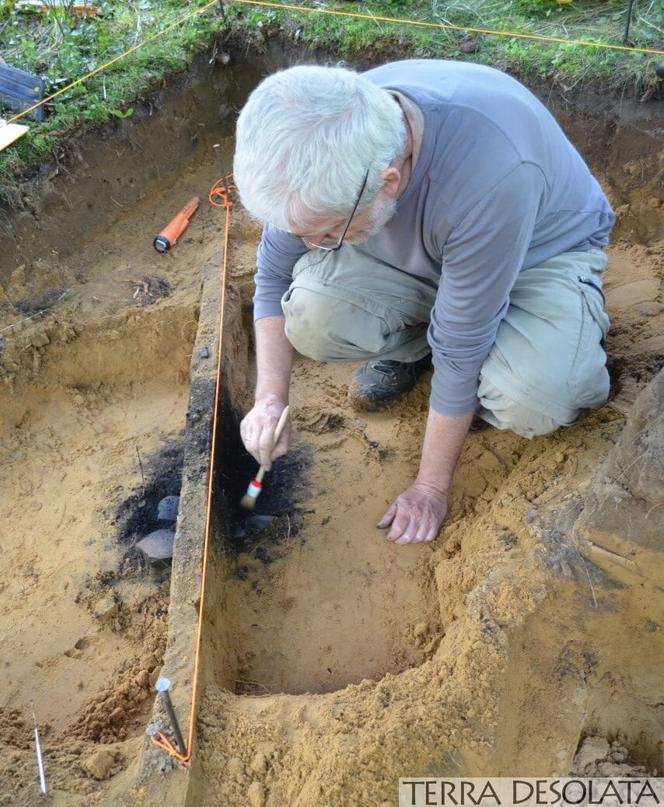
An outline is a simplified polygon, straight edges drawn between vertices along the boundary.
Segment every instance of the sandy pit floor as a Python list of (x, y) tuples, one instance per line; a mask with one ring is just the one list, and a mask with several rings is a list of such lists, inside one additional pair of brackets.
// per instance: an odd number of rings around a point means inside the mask
[[(614, 392), (608, 405), (567, 430), (531, 442), (487, 427), (471, 432), (459, 464), (449, 518), (436, 543), (410, 547), (393, 546), (374, 525), (387, 506), (415, 475), (428, 403), (428, 378), (386, 413), (359, 416), (345, 401), (352, 366), (296, 362), (292, 400), (296, 436), (292, 455), (273, 476), (285, 499), (263, 496), (256, 514), (276, 516), (258, 528), (226, 519), (218, 598), (234, 659), (227, 669), (208, 670), (199, 710), (197, 765), (192, 774), (197, 805), (392, 805), (399, 775), (531, 774), (664, 771), (662, 693), (657, 673), (664, 663), (664, 606), (651, 579), (611, 584), (611, 575), (582, 555), (575, 525), (597, 487), (597, 473), (618, 441), (637, 397), (664, 360), (664, 242), (633, 230), (639, 209), (633, 204), (610, 252), (605, 294), (613, 323), (608, 345)], [(207, 137), (166, 185), (161, 177), (134, 205), (114, 196), (114, 228), (79, 234), (80, 247), (62, 258), (57, 249), (10, 273), (0, 314), (3, 328), (56, 301), (51, 312), (7, 332), (0, 358), (0, 544), (6, 573), (0, 581), (0, 659), (4, 676), (0, 691), (0, 804), (34, 805), (37, 793), (31, 735), (32, 706), (41, 724), (53, 805), (155, 804), (152, 794), (130, 791), (167, 635), (169, 568), (146, 569), (130, 547), (154, 525), (156, 501), (177, 491), (202, 264), (218, 256), (222, 226), (219, 213), (203, 204), (189, 232), (171, 256), (157, 257), (150, 239), (182, 199), (205, 192), (214, 176)], [(238, 208), (231, 231), (229, 320), (236, 323), (234, 340), (250, 340), (248, 311), (258, 230)], [(239, 412), (249, 405), (252, 366), (228, 367), (228, 393)], [(230, 454), (226, 473), (241, 487), (246, 469)]]

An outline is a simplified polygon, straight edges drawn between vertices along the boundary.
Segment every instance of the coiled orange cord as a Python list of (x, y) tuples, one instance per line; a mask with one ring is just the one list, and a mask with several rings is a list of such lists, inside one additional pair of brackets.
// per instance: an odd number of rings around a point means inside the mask
[(233, 204), (236, 187), (232, 182), (233, 178), (231, 172), (216, 181), (211, 188), (208, 195), (208, 199), (211, 205), (215, 207), (226, 208), (230, 209)]

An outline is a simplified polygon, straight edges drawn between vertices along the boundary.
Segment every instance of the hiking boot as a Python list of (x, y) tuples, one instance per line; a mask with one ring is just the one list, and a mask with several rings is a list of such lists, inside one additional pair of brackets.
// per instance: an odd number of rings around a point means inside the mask
[(385, 407), (413, 388), (418, 378), (424, 370), (431, 366), (431, 358), (430, 354), (415, 362), (401, 362), (393, 360), (375, 359), (368, 362), (356, 371), (349, 387), (349, 400), (354, 409), (361, 411), (377, 411)]

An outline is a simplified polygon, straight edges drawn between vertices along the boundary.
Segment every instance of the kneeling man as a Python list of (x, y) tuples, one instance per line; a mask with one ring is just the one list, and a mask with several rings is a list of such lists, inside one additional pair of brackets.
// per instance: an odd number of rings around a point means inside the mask
[(407, 60), (384, 65), (361, 74), (341, 68), (297, 66), (266, 78), (251, 95), (238, 120), (234, 175), (244, 207), (264, 224), (257, 262), (255, 308), (258, 375), (254, 406), (240, 426), (245, 447), (266, 467), (288, 449), (289, 427), (273, 450), (275, 424), (288, 399), (293, 349), (321, 361), (368, 360), (351, 382), (351, 402), (360, 409), (377, 410), (411, 388), (423, 368), (433, 362), (430, 407), (417, 479), (395, 500), (379, 524), (397, 544), (435, 539), (444, 518), (455, 466), (474, 414), (496, 427), (531, 438), (573, 423), (584, 409), (599, 407), (607, 400), (609, 385), (603, 341), (609, 326), (602, 289), (606, 245), (615, 216), (597, 181), (547, 109), (520, 83), (497, 70), (468, 63), (432, 60)]

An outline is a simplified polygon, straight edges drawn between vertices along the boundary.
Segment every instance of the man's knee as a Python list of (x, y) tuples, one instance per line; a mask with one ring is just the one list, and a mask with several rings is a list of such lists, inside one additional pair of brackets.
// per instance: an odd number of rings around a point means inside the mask
[(335, 344), (338, 340), (338, 334), (333, 333), (329, 327), (329, 309), (333, 302), (330, 298), (310, 289), (292, 286), (284, 297), (282, 303), (285, 319), (285, 332), (288, 339), (296, 350), (303, 355), (321, 361), (329, 360), (335, 353)]
[(582, 410), (569, 408), (566, 412), (554, 406), (555, 411), (540, 411), (519, 400), (518, 396), (503, 391), (497, 386), (483, 379), (478, 393), (480, 400), (481, 407), (478, 413), (482, 419), (499, 429), (508, 429), (519, 435), (530, 439), (534, 437), (548, 434), (563, 426), (568, 426), (575, 422)]

